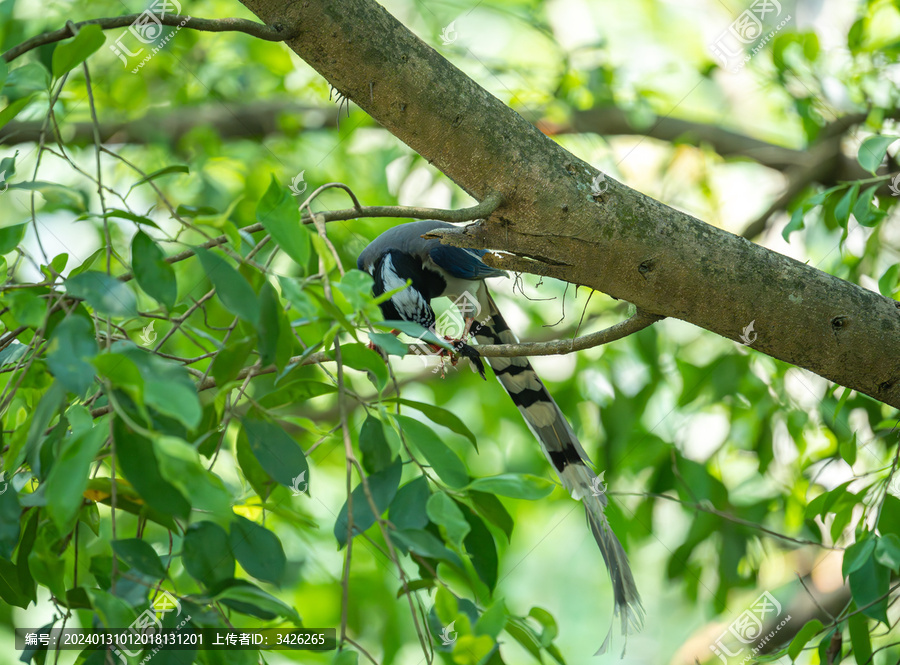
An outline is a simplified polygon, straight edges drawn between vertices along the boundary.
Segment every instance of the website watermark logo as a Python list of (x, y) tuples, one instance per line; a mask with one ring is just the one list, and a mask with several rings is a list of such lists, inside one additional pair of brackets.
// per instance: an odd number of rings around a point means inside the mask
[[(789, 14), (775, 27), (766, 33), (766, 23), (772, 24), (782, 15), (782, 7), (778, 0), (755, 0), (748, 9), (744, 10), (718, 37), (709, 47), (711, 51), (723, 66), (730, 69), (733, 74), (739, 72), (793, 17)], [(745, 48), (754, 45), (748, 53)]]
[[(153, 4), (136, 18), (129, 28), (129, 32), (140, 42), (149, 46), (155, 44), (150, 51), (131, 72), (136, 73), (171, 40), (192, 17), (188, 16), (168, 35), (157, 43), (163, 33), (164, 26), (161, 19), (168, 14), (180, 14), (182, 8), (177, 0), (154, 0)], [(128, 33), (124, 34), (108, 47), (123, 63), (126, 68), (129, 64), (129, 58), (138, 57), (145, 51), (144, 47), (140, 47), (135, 53), (121, 42)]]
[[(293, 196), (300, 196), (305, 192), (308, 186), (304, 179), (305, 170), (301, 171), (293, 178), (289, 188)], [(302, 189), (299, 185), (302, 184)]]
[(440, 38), (442, 40), (442, 44), (446, 46), (454, 43), (458, 37), (457, 33), (455, 29), (455, 20), (443, 28)]
[(306, 469), (292, 479), (292, 484), (291, 488), (293, 496), (299, 496), (308, 490), (308, 482), (306, 479)]
[(604, 481), (605, 470), (591, 480), (591, 486), (592, 496), (604, 496), (607, 492), (607, 485)]
[[(476, 321), (481, 313), (482, 308), (477, 296), (468, 291), (465, 291), (452, 302), (453, 306), (444, 311), (430, 328), (413, 342), (415, 354), (422, 358), (423, 364), (428, 365), (428, 357), (433, 356), (443, 357), (448, 352), (442, 347), (429, 343), (424, 339), (429, 331), (436, 335), (442, 334), (447, 341), (454, 342), (465, 342), (472, 328), (478, 328), (487, 323), (487, 319)], [(458, 311), (462, 316), (462, 322), (454, 315), (454, 311)], [(440, 365), (434, 368), (433, 373), (438, 372), (442, 366)]]
[[(742, 665), (751, 661), (775, 635), (779, 630), (791, 620), (790, 614), (783, 618), (776, 627), (770, 630), (767, 634), (763, 634), (764, 627), (770, 615), (775, 619), (782, 614), (782, 606), (770, 592), (763, 592), (748, 609), (741, 613), (715, 641), (709, 648), (727, 665), (733, 664), (730, 658), (736, 658), (749, 648), (749, 651), (740, 662)], [(733, 647), (740, 643), (736, 651), (732, 651), (726, 646), (726, 642)]]
[(744, 345), (749, 346), (753, 344), (758, 337), (757, 333), (754, 329), (755, 320), (752, 320), (747, 326), (743, 328), (742, 333), (740, 336), (741, 341)]
[(4, 169), (0, 174), (0, 183), (2, 183), (2, 187), (0, 187), (0, 194), (4, 193), (8, 190), (9, 184), (6, 180), (6, 170)]
[(602, 196), (609, 188), (609, 182), (607, 182), (603, 173), (598, 173), (592, 180), (591, 190), (590, 192), (592, 197), (596, 198)]
[[(178, 598), (163, 589), (151, 603), (148, 609), (144, 610), (127, 628), (129, 632), (139, 635), (155, 635), (163, 629), (162, 618), (170, 612), (175, 612), (176, 617), (181, 614), (182, 608)], [(137, 658), (143, 649), (133, 651), (122, 645), (129, 641), (125, 640), (116, 645), (110, 647), (111, 652), (127, 665), (126, 655), (131, 658)], [(143, 664), (149, 662), (160, 649), (155, 647), (139, 662)], [(173, 630), (180, 630), (192, 618), (189, 614)], [(136, 646), (142, 643), (139, 639), (132, 643)]]
[(456, 642), (457, 638), (457, 633), (454, 629), (455, 625), (455, 620), (448, 625), (449, 626), (444, 627), (440, 636), (443, 646), (451, 646)]
[(151, 320), (149, 324), (141, 329), (142, 331), (139, 337), (143, 346), (148, 347), (155, 342), (157, 338), (157, 334), (154, 330), (154, 325), (155, 321)]
[[(893, 196), (900, 197), (900, 172), (898, 172), (892, 179), (890, 183), (888, 184), (888, 188)], [(2, 179), (2, 175), (0, 175), (0, 179)]]
[(5, 471), (0, 471), (0, 495), (4, 494), (7, 490), (9, 484), (7, 480), (6, 481)]

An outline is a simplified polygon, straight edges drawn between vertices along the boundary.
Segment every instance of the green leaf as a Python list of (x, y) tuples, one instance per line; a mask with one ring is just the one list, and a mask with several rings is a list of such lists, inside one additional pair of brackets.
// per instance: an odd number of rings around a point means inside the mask
[(408, 353), (409, 347), (398, 339), (395, 335), (388, 333), (368, 332), (367, 334), (371, 342), (376, 345), (389, 355), (403, 357)]
[(452, 412), (448, 410), (434, 405), (401, 398), (397, 401), (404, 405), (415, 409), (421, 412), (430, 420), (436, 424), (446, 427), (452, 431), (465, 437), (471, 442), (476, 451), (478, 451), (477, 440), (474, 434), (463, 421), (462, 419)]
[(876, 545), (875, 540), (866, 533), (861, 540), (848, 547), (844, 554), (842, 565), (842, 573), (843, 577), (847, 577), (851, 573), (860, 569), (871, 557)]
[(267, 529), (241, 516), (237, 516), (230, 526), (229, 540), (234, 556), (248, 574), (258, 579), (276, 584), (280, 583), (284, 575), (286, 564), (286, 558), (281, 543), (275, 534)]
[(131, 485), (150, 507), (164, 514), (186, 519), (191, 511), (191, 505), (180, 491), (163, 476), (151, 442), (138, 434), (129, 430), (122, 421), (117, 418), (114, 424), (113, 434), (116, 438), (116, 460), (122, 473)]
[(170, 165), (154, 172), (140, 179), (131, 186), (131, 190), (142, 184), (156, 179), (162, 176), (174, 173), (189, 173), (190, 171), (189, 167), (185, 165)]
[(218, 387), (222, 387), (236, 378), (248, 359), (255, 343), (252, 338), (244, 338), (234, 341), (230, 341), (215, 357), (212, 364), (212, 374)]
[(93, 429), (62, 441), (60, 445), (61, 450), (45, 482), (45, 495), (47, 502), (46, 510), (59, 532), (64, 535), (71, 529), (83, 501), (83, 494), (88, 484), (90, 469), (95, 457), (109, 435), (109, 429), (101, 420)]
[(890, 584), (890, 569), (876, 562), (873, 550), (870, 556), (865, 561), (862, 566), (849, 574), (849, 586), (853, 600), (866, 616), (882, 622), (888, 627), (887, 609), (888, 601), (887, 596)]
[(344, 365), (357, 370), (366, 372), (370, 380), (379, 391), (383, 390), (389, 378), (388, 370), (385, 362), (379, 354), (360, 343), (345, 344), (341, 344), (341, 357)]
[(300, 624), (300, 618), (294, 609), (251, 583), (241, 580), (232, 583), (217, 591), (215, 599), (238, 611), (268, 620), (281, 616), (291, 620), (296, 624)]
[(797, 633), (791, 642), (788, 649), (788, 653), (792, 661), (796, 660), (808, 642), (824, 628), (822, 622), (817, 619), (812, 619), (804, 625), (802, 629)]
[(0, 113), (0, 128), (2, 128), (18, 115), (19, 112), (25, 108), (34, 96), (32, 94), (11, 102)]
[(443, 625), (448, 625), (455, 620), (459, 611), (459, 603), (457, 598), (453, 593), (443, 586), (438, 586), (435, 596), (434, 609), (435, 614)]
[(422, 454), (440, 478), (450, 486), (456, 488), (462, 488), (468, 483), (469, 479), (466, 468), (461, 459), (426, 425), (407, 416), (397, 415), (395, 419), (405, 436), (406, 442), (410, 444)]
[(71, 296), (84, 299), (97, 313), (113, 316), (126, 317), (137, 316), (136, 297), (128, 286), (111, 276), (99, 271), (85, 271), (73, 277), (69, 277), (65, 282), (66, 291)]
[(506, 623), (508, 613), (503, 600), (501, 599), (496, 602), (481, 615), (475, 625), (474, 630), (476, 634), (489, 636), (496, 640), (499, 634), (503, 629)]
[(519, 617), (509, 616), (505, 627), (508, 634), (530, 653), (539, 662), (544, 663), (541, 654), (541, 645), (538, 636), (532, 627), (527, 624), (523, 619)]
[(195, 449), (184, 441), (175, 437), (163, 436), (154, 440), (153, 445), (161, 476), (166, 479), (177, 488), (182, 495), (189, 498), (192, 508), (196, 510), (206, 511), (220, 519), (227, 519), (231, 514), (231, 495), (219, 478), (207, 470), (200, 460), (199, 455)]
[(392, 450), (386, 439), (382, 422), (378, 418), (368, 415), (362, 426), (359, 437), (359, 448), (362, 454), (362, 463), (367, 473), (372, 474), (389, 466), (395, 454)]
[(355, 651), (345, 649), (336, 653), (331, 665), (358, 665), (359, 661), (359, 654)]
[(883, 503), (880, 516), (877, 523), (877, 527), (881, 534), (886, 535), (891, 533), (900, 536), (900, 498), (894, 496), (888, 493), (882, 499)]
[(445, 528), (447, 533), (448, 540), (458, 548), (462, 548), (462, 541), (471, 530), (471, 528), (466, 520), (462, 511), (452, 499), (443, 492), (437, 492), (429, 498), (426, 507), (426, 513), (432, 522)]
[(871, 136), (864, 140), (859, 147), (857, 158), (861, 166), (867, 171), (874, 174), (877, 170), (886, 155), (888, 147), (895, 141), (900, 138), (896, 136)]
[(871, 203), (875, 193), (880, 185), (876, 184), (866, 189), (859, 197), (853, 208), (853, 213), (858, 223), (862, 226), (873, 227), (885, 216), (884, 212), (874, 207)]
[(337, 392), (337, 388), (333, 385), (316, 381), (302, 380), (296, 380), (281, 386), (268, 395), (259, 399), (259, 404), (265, 408), (277, 408), (297, 404), (325, 394), (332, 394)]
[(857, 197), (860, 187), (858, 181), (850, 187), (835, 207), (834, 212), (835, 217), (838, 223), (841, 227), (846, 228), (848, 223), (851, 209)]
[(425, 476), (420, 476), (400, 487), (389, 507), (389, 518), (392, 524), (398, 529), (423, 529), (428, 523), (428, 516), (426, 512), (426, 506), (431, 493)]
[(895, 534), (888, 534), (877, 539), (877, 543), (875, 549), (875, 560), (879, 563), (897, 572), (900, 572), (900, 537)]
[(139, 409), (144, 406), (144, 380), (137, 365), (126, 355), (115, 353), (104, 353), (93, 358), (92, 363), (100, 375), (110, 381), (112, 385), (125, 391), (135, 402)]
[[(872, 648), (867, 617), (861, 613), (853, 613), (847, 620), (855, 662), (861, 665), (870, 664), (872, 656)], [(851, 612), (856, 610), (855, 604), (850, 607)]]
[(436, 537), (428, 531), (412, 529), (390, 531), (390, 538), (397, 542), (410, 552), (426, 558), (434, 559), (448, 563), (460, 570), (463, 570), (462, 562), (456, 554), (450, 550)]
[(548, 480), (528, 474), (502, 474), (497, 476), (475, 479), (469, 485), (469, 489), (520, 499), (535, 500), (545, 497), (553, 491), (555, 485)]
[(243, 431), (247, 438), (250, 449), (262, 467), (271, 478), (285, 486), (292, 487), (296, 477), (303, 475), (301, 482), (308, 479), (307, 475), (309, 470), (307, 459), (300, 445), (295, 441), (278, 425), (268, 421), (246, 418), (242, 420)]
[(528, 615), (536, 620), (542, 626), (543, 630), (540, 638), (542, 646), (546, 648), (551, 644), (558, 634), (558, 626), (555, 619), (550, 613), (543, 609), (538, 607), (532, 607)]
[(194, 250), (204, 270), (215, 288), (222, 303), (229, 312), (254, 325), (258, 325), (260, 308), (257, 296), (250, 284), (244, 277), (223, 258), (217, 254), (197, 246)]
[(80, 27), (77, 35), (72, 40), (59, 43), (53, 51), (52, 60), (52, 72), (54, 77), (58, 78), (70, 71), (83, 62), (92, 54), (98, 50), (106, 41), (101, 26), (93, 24)]
[(782, 231), (783, 239), (787, 242), (789, 242), (789, 237), (792, 232), (805, 229), (804, 218), (807, 208), (803, 205), (799, 205), (793, 212), (789, 222)]
[(16, 491), (12, 486), (11, 480), (4, 474), (0, 472), (0, 511), (0, 558), (11, 559), (18, 542), (20, 534), (20, 521), (22, 514)]
[[(855, 431), (849, 440), (844, 439), (839, 444), (839, 453), (841, 457), (847, 464), (851, 466), (856, 462), (857, 456), (857, 446), (856, 435)], [(851, 390), (849, 388), (844, 390), (844, 396), (840, 399), (845, 402)]]
[(6, 298), (11, 312), (16, 321), (21, 324), (36, 329), (42, 324), (46, 315), (48, 307), (46, 299), (41, 298), (35, 293), (30, 290), (20, 290), (9, 293)]
[(288, 190), (280, 186), (273, 175), (268, 189), (259, 202), (256, 211), (256, 218), (275, 241), (279, 248), (286, 252), (300, 267), (305, 268), (309, 260), (310, 252), (310, 238), (309, 231), (304, 225), (300, 224), (300, 212), (295, 200)]
[(155, 579), (163, 579), (166, 575), (166, 571), (158, 555), (149, 543), (139, 538), (116, 540), (112, 542), (113, 550), (117, 556), (132, 568)]
[(177, 301), (177, 284), (174, 270), (170, 264), (165, 261), (165, 255), (153, 239), (142, 231), (138, 231), (132, 241), (132, 262), (135, 278), (143, 291), (170, 309), (174, 308)]
[(373, 304), (372, 292), (374, 281), (372, 277), (367, 273), (357, 269), (351, 269), (344, 274), (336, 286), (354, 309), (360, 311)]
[(493, 536), (482, 520), (473, 512), (466, 508), (464, 515), (470, 526), (471, 530), (464, 540), (465, 549), (472, 556), (472, 563), (479, 577), (488, 587), (493, 592), (498, 580), (499, 560)]
[(892, 297), (896, 289), (898, 281), (898, 277), (900, 277), (900, 263), (896, 263), (889, 267), (878, 281), (879, 292), (886, 297)]
[(79, 395), (83, 395), (94, 381), (94, 369), (90, 361), (98, 353), (98, 347), (91, 322), (82, 316), (69, 316), (58, 325), (52, 334), (47, 351), (47, 364), (51, 372), (66, 389)]
[(512, 517), (497, 497), (491, 494), (476, 491), (469, 489), (468, 494), (469, 498), (472, 502), (476, 511), (483, 517), (503, 531), (509, 542), (513, 529), (514, 523)]
[[(368, 486), (379, 517), (391, 503), (397, 493), (402, 472), (402, 461), (398, 458), (394, 463), (382, 470), (367, 477)], [(353, 517), (353, 536), (365, 531), (375, 523), (376, 517), (372, 512), (363, 484), (361, 482), (351, 493)], [(346, 545), (348, 532), (349, 518), (348, 504), (345, 500), (334, 526), (334, 534), (340, 548)]]
[(4, 255), (14, 250), (22, 240), (27, 229), (27, 222), (0, 228), (0, 255)]
[(265, 281), (259, 294), (260, 306), (259, 324), (257, 329), (258, 333), (258, 347), (260, 355), (260, 364), (265, 367), (275, 363), (278, 349), (279, 335), (281, 331), (281, 320), (283, 313), (280, 301), (277, 292), (270, 282)]
[(183, 564), (190, 575), (209, 587), (225, 580), (233, 579), (235, 570), (235, 560), (230, 548), (228, 535), (222, 527), (210, 521), (201, 521), (190, 525), (185, 534), (183, 542)]

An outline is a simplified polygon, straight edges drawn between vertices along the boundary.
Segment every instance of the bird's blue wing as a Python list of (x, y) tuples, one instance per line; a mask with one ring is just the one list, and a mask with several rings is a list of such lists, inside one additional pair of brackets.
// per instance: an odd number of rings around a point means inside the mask
[(462, 279), (477, 280), (498, 276), (505, 276), (506, 272), (489, 266), (482, 261), (481, 257), (488, 253), (487, 250), (473, 249), (466, 249), (444, 245), (440, 245), (430, 250), (429, 255), (435, 264), (454, 277)]

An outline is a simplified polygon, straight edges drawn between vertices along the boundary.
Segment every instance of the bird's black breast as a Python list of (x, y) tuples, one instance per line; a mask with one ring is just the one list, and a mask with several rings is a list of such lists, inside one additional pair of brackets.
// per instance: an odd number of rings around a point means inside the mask
[(376, 297), (395, 289), (407, 281), (412, 281), (409, 288), (380, 304), (382, 312), (387, 320), (411, 320), (427, 328), (434, 325), (435, 316), (430, 304), (432, 298), (440, 296), (446, 288), (446, 280), (438, 273), (424, 267), (420, 259), (400, 250), (389, 250), (375, 262), (372, 275), (374, 280), (373, 293)]

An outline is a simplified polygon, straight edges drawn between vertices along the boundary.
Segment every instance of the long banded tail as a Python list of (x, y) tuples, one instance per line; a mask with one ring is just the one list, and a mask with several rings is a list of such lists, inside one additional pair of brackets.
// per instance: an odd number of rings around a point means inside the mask
[[(585, 507), (588, 522), (607, 566), (614, 589), (615, 615), (621, 617), (623, 633), (641, 629), (644, 612), (625, 551), (609, 525), (604, 511), (608, 501), (605, 491), (599, 491), (596, 475), (588, 465), (589, 459), (564, 415), (537, 375), (526, 357), (491, 357), (488, 361), (500, 381), (521, 413), (562, 482), (573, 498), (581, 500)], [(487, 293), (480, 315), (481, 323), (475, 323), (472, 329), (479, 344), (510, 344), (518, 342), (497, 308), (491, 296)]]

